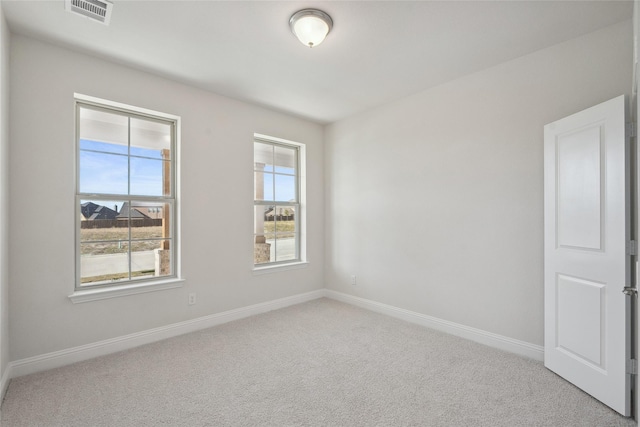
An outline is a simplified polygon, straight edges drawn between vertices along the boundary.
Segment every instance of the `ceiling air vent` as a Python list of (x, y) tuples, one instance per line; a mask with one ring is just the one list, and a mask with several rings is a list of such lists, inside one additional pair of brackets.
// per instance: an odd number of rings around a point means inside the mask
[(65, 0), (65, 9), (68, 11), (73, 12), (102, 23), (108, 26), (110, 19), (113, 6), (113, 2), (106, 0)]

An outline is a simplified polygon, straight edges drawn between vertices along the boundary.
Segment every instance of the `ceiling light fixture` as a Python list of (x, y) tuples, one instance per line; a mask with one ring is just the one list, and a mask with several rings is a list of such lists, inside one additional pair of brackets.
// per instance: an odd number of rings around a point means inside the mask
[(332, 18), (326, 13), (320, 10), (314, 9), (304, 9), (297, 12), (291, 16), (289, 23), (291, 30), (303, 44), (312, 48), (322, 43), (325, 38), (332, 28), (333, 24)]

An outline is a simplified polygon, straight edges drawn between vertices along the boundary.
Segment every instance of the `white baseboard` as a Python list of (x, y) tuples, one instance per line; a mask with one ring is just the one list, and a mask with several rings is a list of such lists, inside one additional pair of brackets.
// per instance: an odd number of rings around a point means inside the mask
[(377, 302), (326, 289), (322, 289), (306, 293), (283, 298), (223, 312), (102, 341), (10, 362), (7, 366), (0, 380), (0, 398), (6, 392), (10, 379), (54, 368), (133, 348), (165, 339), (208, 328), (236, 320), (320, 298), (327, 297), (407, 321), (455, 335), (493, 347), (538, 360), (543, 360), (543, 347), (463, 325)]
[(0, 379), (0, 403), (2, 402), (6, 393), (11, 378), (10, 375), (11, 371), (10, 362), (5, 369)]
[(0, 383), (3, 396), (10, 379), (25, 375), (59, 367), (136, 347), (169, 338), (219, 325), (236, 320), (320, 298), (325, 295), (325, 289), (318, 290), (240, 308), (181, 322), (94, 343), (14, 361), (9, 363)]
[(544, 347), (493, 333), (444, 320), (434, 317), (366, 299), (331, 290), (325, 289), (325, 296), (339, 301), (384, 314), (410, 322), (441, 331), (486, 345), (533, 359), (543, 361), (544, 355)]

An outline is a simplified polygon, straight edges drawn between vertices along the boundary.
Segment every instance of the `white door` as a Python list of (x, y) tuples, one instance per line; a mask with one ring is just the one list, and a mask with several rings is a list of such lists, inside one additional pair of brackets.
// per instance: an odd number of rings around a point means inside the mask
[(630, 298), (621, 293), (630, 280), (629, 257), (626, 250), (629, 239), (629, 191), (628, 140), (625, 134), (626, 110), (625, 96), (621, 96), (547, 125), (544, 129), (544, 142), (545, 298), (545, 366), (625, 416), (630, 416), (630, 377), (626, 372), (630, 347), (627, 334)]

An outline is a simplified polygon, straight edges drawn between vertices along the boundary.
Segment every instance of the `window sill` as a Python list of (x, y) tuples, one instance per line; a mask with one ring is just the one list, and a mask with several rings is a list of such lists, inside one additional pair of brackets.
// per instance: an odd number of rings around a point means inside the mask
[(253, 272), (254, 275), (259, 275), (266, 274), (283, 271), (300, 269), (305, 268), (310, 264), (306, 261), (296, 262), (292, 263), (275, 265), (260, 267), (254, 267)]
[(130, 295), (157, 291), (182, 287), (184, 279), (175, 278), (167, 280), (148, 282), (104, 288), (90, 289), (76, 291), (68, 296), (74, 304), (106, 299)]

